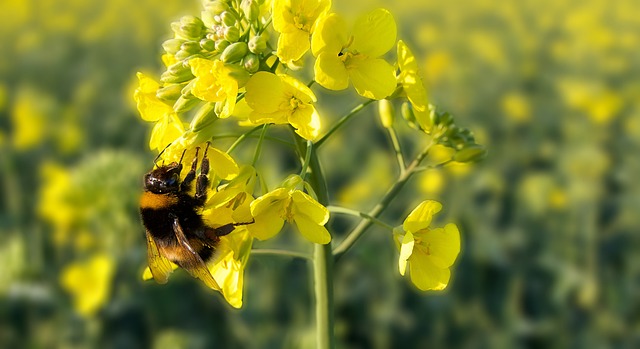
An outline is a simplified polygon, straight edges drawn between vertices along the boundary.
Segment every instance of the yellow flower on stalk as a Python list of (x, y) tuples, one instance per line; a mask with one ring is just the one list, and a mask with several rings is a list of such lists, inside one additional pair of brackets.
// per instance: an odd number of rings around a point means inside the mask
[(231, 115), (234, 109), (238, 92), (238, 81), (231, 76), (232, 71), (221, 60), (211, 60), (200, 58), (193, 58), (189, 62), (192, 72), (195, 76), (195, 83), (191, 91), (193, 95), (204, 101), (222, 103), (221, 113), (217, 117), (225, 118)]
[(310, 49), (310, 42), (309, 38), (313, 31), (318, 18), (325, 14), (329, 9), (331, 5), (331, 0), (274, 0), (273, 5), (273, 25), (275, 30), (280, 33), (277, 48), (277, 55), (280, 60), (288, 64), (294, 61), (298, 61)]
[[(246, 226), (253, 236), (261, 240), (269, 239), (276, 235), (283, 227), (285, 221), (294, 222), (300, 233), (309, 241), (320, 244), (328, 244), (331, 240), (331, 236), (324, 226), (329, 218), (329, 211), (310, 196), (300, 190), (294, 189), (296, 185), (278, 188), (254, 200), (250, 206), (252, 215), (256, 223)], [(293, 178), (292, 182), (300, 182), (301, 178)]]
[(97, 254), (87, 261), (83, 262), (75, 262), (65, 267), (61, 274), (61, 284), (73, 297), (73, 305), (77, 312), (84, 316), (91, 316), (103, 305), (107, 302), (109, 295), (110, 288), (115, 269), (115, 263), (113, 259), (106, 254)]
[(358, 19), (350, 33), (347, 29), (347, 25), (342, 17), (334, 13), (328, 15), (319, 20), (315, 31), (312, 37), (312, 52), (317, 58), (315, 65), (315, 80), (324, 87), (333, 90), (343, 90), (349, 86), (349, 80), (353, 84), (357, 92), (364, 97), (374, 99), (382, 99), (390, 95), (396, 88), (395, 68), (380, 57), (389, 51), (395, 43), (397, 31), (395, 21), (392, 15), (386, 9), (376, 9)]
[(244, 228), (237, 228), (233, 233), (221, 238), (217, 251), (217, 257), (212, 262), (208, 263), (209, 270), (216, 281), (221, 287), (221, 291), (226, 301), (232, 306), (239, 309), (243, 303), (242, 299), (244, 282), (244, 271), (248, 261), (253, 241), (253, 237), (249, 234), (248, 229)]
[(139, 86), (134, 93), (134, 98), (137, 104), (137, 108), (143, 120), (156, 123), (152, 130), (149, 145), (150, 149), (160, 151), (184, 133), (184, 126), (171, 106), (168, 105), (156, 97), (156, 93), (160, 86), (157, 82), (142, 73), (138, 72), (137, 75), (139, 82)]
[(397, 46), (397, 56), (400, 73), (397, 79), (406, 94), (408, 99), (412, 106), (414, 115), (420, 126), (425, 132), (430, 133), (433, 126), (430, 118), (431, 110), (428, 101), (428, 95), (421, 77), (418, 70), (418, 66), (415, 58), (412, 52), (404, 42), (400, 40)]
[(318, 136), (320, 127), (320, 117), (313, 104), (317, 99), (313, 92), (304, 84), (292, 77), (284, 74), (278, 75), (266, 72), (258, 72), (247, 82), (245, 99), (248, 105), (253, 111), (249, 116), (249, 121), (255, 124), (273, 123), (278, 124), (291, 124), (299, 135), (308, 140), (313, 140)]
[(431, 200), (426, 200), (414, 209), (405, 220), (402, 227), (398, 227), (394, 233), (394, 241), (400, 251), (399, 262), (399, 273), (404, 276), (408, 265), (412, 283), (422, 290), (442, 290), (447, 287), (450, 277), (450, 268), (455, 261), (460, 250), (460, 235), (456, 224), (448, 224), (443, 228), (429, 228), (433, 215), (439, 212), (442, 207), (441, 203)]

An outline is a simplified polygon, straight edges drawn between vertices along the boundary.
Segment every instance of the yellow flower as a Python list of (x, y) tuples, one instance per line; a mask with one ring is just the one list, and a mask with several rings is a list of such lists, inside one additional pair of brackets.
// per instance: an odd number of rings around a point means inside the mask
[(358, 93), (367, 98), (382, 99), (390, 95), (396, 87), (395, 68), (380, 57), (390, 50), (396, 42), (396, 25), (392, 15), (385, 9), (376, 9), (357, 20), (352, 31), (348, 33), (346, 24), (343, 18), (336, 14), (330, 14), (319, 20), (317, 27), (312, 38), (312, 52), (317, 58), (315, 65), (315, 81), (326, 88), (333, 90), (340, 90), (347, 89), (350, 80)]
[(316, 101), (316, 97), (308, 87), (294, 78), (284, 74), (278, 75), (266, 72), (258, 72), (247, 82), (245, 99), (248, 105), (253, 111), (249, 116), (249, 120), (255, 124), (273, 123), (278, 124), (291, 124), (299, 135), (308, 140), (313, 140), (318, 136), (320, 127), (320, 117), (312, 103)]
[(414, 115), (420, 126), (425, 132), (430, 133), (433, 126), (430, 117), (431, 109), (429, 108), (428, 95), (421, 77), (418, 70), (418, 66), (415, 58), (412, 52), (404, 42), (400, 40), (397, 46), (398, 65), (400, 70), (398, 81), (401, 84), (406, 95), (413, 108)]
[(221, 287), (221, 291), (227, 302), (234, 307), (239, 309), (242, 305), (242, 294), (244, 283), (244, 270), (248, 261), (253, 241), (253, 239), (246, 228), (237, 228), (232, 234), (222, 237), (217, 252), (217, 256), (208, 266), (209, 270), (216, 281)]
[(111, 281), (115, 270), (115, 262), (111, 257), (105, 254), (97, 254), (87, 261), (83, 262), (75, 262), (65, 267), (61, 274), (61, 283), (64, 288), (72, 294), (74, 307), (79, 314), (86, 316), (91, 316), (108, 300)]
[(160, 151), (184, 133), (184, 126), (171, 106), (166, 104), (156, 97), (156, 92), (161, 86), (152, 79), (143, 74), (138, 71), (137, 75), (139, 82), (139, 86), (134, 93), (134, 98), (137, 104), (137, 108), (143, 120), (156, 123), (152, 130), (149, 145), (150, 149)]
[[(167, 147), (164, 152), (161, 159), (166, 163), (177, 162), (182, 158), (183, 167), (188, 169), (195, 157), (195, 148), (200, 147), (200, 161), (206, 144), (202, 143), (196, 143), (199, 141), (193, 133), (187, 131)], [(239, 168), (235, 160), (226, 153), (212, 146), (208, 146), (207, 155), (209, 159), (210, 169), (210, 173), (221, 179), (230, 180), (236, 177), (239, 172)], [(183, 169), (182, 176), (186, 176), (187, 171)]]
[(231, 70), (225, 66), (224, 62), (217, 60), (209, 60), (201, 58), (194, 58), (189, 61), (193, 74), (196, 76), (194, 85), (192, 89), (192, 94), (202, 100), (210, 102), (218, 102), (222, 103), (221, 113), (217, 116), (224, 119), (232, 114), (235, 106), (238, 89), (238, 82), (231, 75)]
[(331, 5), (331, 0), (275, 0), (273, 4), (273, 25), (275, 30), (280, 33), (277, 49), (277, 55), (281, 61), (288, 64), (299, 60), (309, 50), (310, 46), (309, 37), (312, 33), (318, 18), (325, 14), (329, 9)]
[(399, 262), (400, 275), (404, 275), (408, 264), (412, 283), (422, 290), (443, 290), (448, 285), (450, 277), (450, 269), (460, 251), (460, 236), (456, 224), (448, 224), (443, 228), (430, 229), (430, 225), (433, 215), (441, 210), (442, 205), (436, 201), (428, 200), (423, 202), (411, 212), (404, 222), (402, 228), (398, 227), (394, 239), (400, 251)]
[(310, 196), (302, 191), (287, 187), (281, 187), (270, 192), (258, 198), (252, 202), (250, 206), (252, 215), (255, 219), (255, 223), (247, 226), (247, 228), (253, 236), (261, 240), (265, 240), (273, 237), (282, 229), (285, 220), (295, 223), (300, 233), (309, 241), (320, 244), (328, 244), (331, 240), (331, 236), (324, 226), (327, 222), (329, 218), (329, 211)]

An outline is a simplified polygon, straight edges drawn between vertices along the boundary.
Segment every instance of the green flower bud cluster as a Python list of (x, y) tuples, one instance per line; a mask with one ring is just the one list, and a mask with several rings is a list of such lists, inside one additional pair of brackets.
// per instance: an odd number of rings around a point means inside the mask
[(455, 125), (453, 116), (447, 112), (437, 112), (435, 108), (431, 108), (430, 119), (433, 126), (432, 134), (437, 143), (456, 150), (453, 160), (459, 162), (474, 162), (482, 159), (486, 154), (486, 150), (483, 146), (476, 143), (473, 133), (468, 129)]

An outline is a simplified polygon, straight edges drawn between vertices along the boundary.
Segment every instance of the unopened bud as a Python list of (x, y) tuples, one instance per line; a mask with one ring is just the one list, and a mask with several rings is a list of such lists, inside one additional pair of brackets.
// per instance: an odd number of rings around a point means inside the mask
[(169, 85), (161, 88), (157, 90), (156, 95), (157, 98), (167, 101), (174, 101), (178, 99), (181, 95), (182, 88), (184, 87), (183, 84), (171, 84)]
[(189, 83), (185, 85), (183, 84), (184, 87), (182, 88), (181, 92), (181, 96), (185, 97), (186, 98), (193, 98), (192, 90), (196, 83), (196, 79), (194, 79), (189, 82)]
[(181, 32), (181, 34), (190, 39), (199, 39), (202, 34), (203, 30), (204, 23), (198, 18), (194, 16), (183, 16), (180, 20), (180, 24), (179, 28)]
[(196, 105), (200, 102), (200, 100), (196, 98), (185, 98), (185, 96), (182, 96), (178, 98), (178, 99), (174, 104), (173, 108), (176, 113), (182, 113), (190, 110)]
[(267, 47), (267, 39), (263, 36), (254, 36), (249, 40), (248, 47), (251, 52), (257, 54), (259, 54), (265, 51)]
[(200, 44), (198, 42), (192, 41), (187, 41), (182, 44), (180, 48), (181, 51), (185, 51), (191, 54), (199, 53), (201, 50)]
[(463, 162), (473, 162), (477, 161), (481, 159), (486, 155), (486, 151), (483, 146), (476, 144), (472, 144), (474, 145), (469, 145), (458, 151), (456, 153), (453, 158), (454, 161), (465, 163)]
[(215, 15), (219, 14), (225, 11), (229, 8), (228, 4), (224, 1), (219, 0), (217, 1), (209, 1), (204, 4), (204, 8)]
[(217, 42), (216, 43), (216, 51), (221, 52), (227, 48), (230, 44), (230, 42), (226, 40), (221, 40)]
[(234, 26), (235, 27), (226, 27), (224, 35), (226, 40), (230, 42), (237, 42), (240, 36), (240, 33), (238, 28)]
[(161, 81), (165, 83), (180, 83), (189, 80), (193, 79), (194, 77), (188, 64), (184, 64), (185, 62), (180, 61), (168, 67), (167, 71), (164, 72), (161, 76)]
[(248, 50), (247, 43), (243, 42), (238, 42), (231, 44), (227, 47), (226, 47), (220, 57), (223, 62), (230, 63), (239, 61), (247, 54)]
[(414, 115), (413, 109), (410, 103), (405, 101), (402, 105), (401, 109), (401, 113), (404, 119), (406, 120), (410, 127), (417, 129), (419, 129), (419, 127), (416, 122), (415, 113)]
[(208, 39), (202, 39), (199, 43), (200, 47), (205, 50), (208, 51), (214, 51), (216, 46), (214, 41), (210, 39), (206, 38)]
[(390, 100), (384, 99), (378, 101), (378, 110), (380, 119), (384, 128), (392, 128), (395, 116), (395, 112), (393, 106)]
[(215, 112), (215, 103), (206, 103), (201, 107), (199, 108), (194, 116), (190, 125), (190, 129), (195, 132), (197, 132), (207, 127), (217, 120), (218, 118)]
[(243, 64), (245, 69), (250, 73), (254, 73), (258, 71), (260, 65), (260, 61), (257, 55), (252, 53), (248, 53), (243, 60)]
[(257, 2), (252, 0), (243, 0), (241, 4), (241, 8), (244, 13), (246, 18), (251, 22), (253, 22), (258, 18), (260, 10)]
[(201, 12), (201, 18), (203, 22), (204, 25), (208, 28), (212, 28), (216, 25), (218, 24), (215, 19), (215, 13), (211, 11), (207, 10)]
[(165, 41), (164, 41), (162, 45), (166, 53), (175, 54), (180, 50), (181, 46), (185, 41), (180, 39), (170, 39)]
[(225, 66), (228, 70), (229, 71), (228, 75), (237, 81), (239, 89), (240, 88), (242, 88), (248, 81), (250, 77), (250, 75), (246, 69), (245, 70), (244, 66), (240, 66), (235, 64), (225, 64)]
[(231, 12), (227, 11), (225, 11), (220, 15), (221, 21), (224, 26), (229, 27), (235, 26), (236, 22), (236, 18)]

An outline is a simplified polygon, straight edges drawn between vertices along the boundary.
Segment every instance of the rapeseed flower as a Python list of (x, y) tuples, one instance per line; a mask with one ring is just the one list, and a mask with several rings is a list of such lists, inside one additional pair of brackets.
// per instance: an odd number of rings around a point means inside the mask
[(103, 306), (108, 300), (111, 282), (115, 271), (115, 262), (108, 254), (97, 254), (87, 261), (83, 262), (75, 262), (65, 267), (61, 274), (61, 284), (73, 297), (73, 305), (77, 312), (84, 316), (91, 316)]
[(400, 40), (397, 46), (398, 65), (400, 72), (397, 78), (413, 108), (413, 112), (416, 120), (424, 132), (430, 133), (433, 126), (430, 116), (432, 110), (431, 109), (428, 102), (428, 94), (418, 70), (418, 65), (414, 55), (404, 42)]
[(329, 14), (318, 21), (316, 29), (312, 37), (312, 52), (317, 58), (315, 64), (315, 80), (324, 87), (333, 90), (345, 90), (349, 85), (350, 80), (357, 92), (364, 97), (374, 99), (382, 99), (392, 94), (396, 87), (396, 80), (394, 67), (380, 57), (389, 51), (395, 43), (397, 31), (395, 21), (392, 15), (386, 9), (376, 9), (358, 19), (350, 33), (343, 18), (335, 13)]
[(210, 102), (222, 103), (222, 107), (218, 117), (225, 118), (231, 115), (234, 109), (238, 92), (238, 81), (231, 76), (232, 71), (221, 60), (209, 60), (201, 58), (194, 58), (189, 61), (193, 75), (195, 76), (195, 83), (192, 89), (192, 94), (202, 100)]
[(441, 203), (431, 200), (426, 200), (414, 209), (405, 220), (402, 226), (395, 229), (394, 240), (400, 252), (399, 261), (399, 273), (404, 276), (408, 265), (412, 283), (422, 290), (442, 290), (447, 287), (450, 279), (450, 269), (460, 251), (460, 236), (456, 224), (448, 224), (443, 228), (429, 228), (433, 215), (439, 212), (442, 207)]
[(249, 116), (249, 121), (255, 124), (273, 123), (278, 124), (291, 124), (299, 135), (308, 140), (313, 140), (318, 136), (320, 127), (320, 117), (313, 104), (317, 99), (313, 92), (305, 85), (291, 76), (281, 74), (277, 75), (266, 72), (258, 72), (247, 82), (245, 99), (248, 105), (253, 111)]

